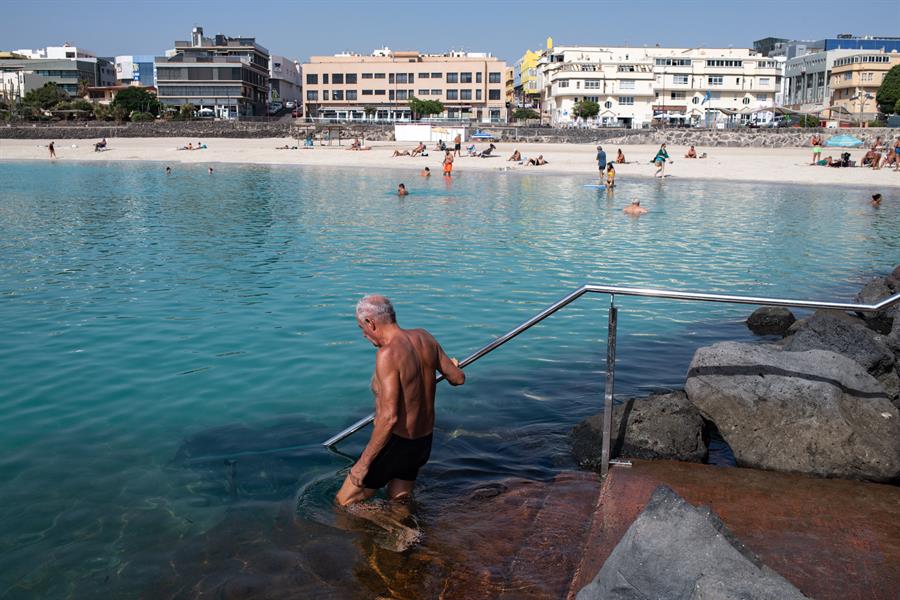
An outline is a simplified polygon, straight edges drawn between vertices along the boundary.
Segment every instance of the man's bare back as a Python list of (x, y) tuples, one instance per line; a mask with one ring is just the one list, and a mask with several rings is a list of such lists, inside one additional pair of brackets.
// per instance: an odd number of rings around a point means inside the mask
[(388, 484), (388, 496), (393, 499), (410, 495), (419, 468), (430, 458), (431, 438), (435, 421), (435, 401), (436, 371), (442, 373), (451, 385), (461, 385), (466, 379), (457, 362), (448, 357), (433, 336), (423, 329), (404, 330), (397, 325), (390, 301), (380, 296), (369, 296), (362, 300), (357, 309), (358, 324), (366, 338), (378, 348), (375, 372), (372, 379), (372, 389), (375, 396), (375, 417), (371, 439), (350, 472), (337, 496), (337, 501), (344, 505), (369, 498), (381, 487)]

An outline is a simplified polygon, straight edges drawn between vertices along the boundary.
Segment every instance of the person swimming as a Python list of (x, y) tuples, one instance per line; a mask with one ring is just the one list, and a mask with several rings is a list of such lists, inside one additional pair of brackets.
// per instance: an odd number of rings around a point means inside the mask
[(407, 190), (405, 184), (401, 183), (398, 186), (397, 192), (398, 196), (407, 196), (409, 192)]
[(637, 199), (633, 199), (630, 206), (623, 209), (623, 213), (630, 215), (635, 215), (635, 216), (647, 213), (648, 211), (647, 209), (640, 206), (640, 201)]
[(431, 173), (430, 168), (426, 166), (420, 174), (423, 177), (430, 177)]

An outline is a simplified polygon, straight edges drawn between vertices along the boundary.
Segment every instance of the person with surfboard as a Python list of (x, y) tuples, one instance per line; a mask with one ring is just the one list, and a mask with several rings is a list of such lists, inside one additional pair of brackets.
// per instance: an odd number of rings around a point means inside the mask
[(464, 385), (465, 376), (457, 361), (448, 357), (435, 338), (423, 329), (401, 329), (397, 323), (394, 308), (386, 296), (370, 295), (359, 300), (356, 310), (357, 323), (366, 339), (378, 348), (371, 385), (375, 400), (375, 414), (371, 438), (336, 495), (337, 504), (345, 506), (369, 499), (381, 488), (386, 486), (389, 500), (403, 500), (411, 495), (419, 469), (425, 465), (430, 457), (435, 416), (436, 372), (441, 373), (452, 386)]

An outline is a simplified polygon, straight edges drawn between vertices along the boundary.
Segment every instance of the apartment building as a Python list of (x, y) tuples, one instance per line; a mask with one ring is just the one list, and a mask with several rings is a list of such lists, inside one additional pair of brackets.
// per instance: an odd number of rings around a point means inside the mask
[(579, 101), (590, 100), (600, 104), (599, 123), (608, 126), (641, 127), (654, 119), (688, 123), (713, 122), (722, 117), (773, 106), (781, 85), (781, 73), (777, 62), (748, 49), (594, 47), (555, 46), (543, 53), (538, 65), (539, 79), (543, 99), (542, 110), (551, 123), (563, 125), (577, 121), (573, 109)]
[(190, 103), (200, 110), (211, 110), (217, 118), (234, 118), (266, 115), (269, 83), (269, 51), (257, 43), (254, 37), (228, 37), (219, 33), (212, 38), (204, 37), (202, 27), (194, 27), (190, 41), (176, 41), (174, 49), (167, 52), (166, 57), (155, 57), (156, 79), (159, 100), (162, 104), (175, 107)]
[(116, 81), (118, 85), (138, 85), (147, 87), (151, 86), (155, 86), (155, 67), (154, 63), (155, 57), (148, 55), (121, 55), (114, 57), (115, 70), (116, 74)]
[(393, 51), (389, 48), (382, 48), (367, 56), (356, 54), (340, 54), (332, 56), (313, 56), (302, 67), (304, 87), (304, 114), (314, 118), (357, 120), (371, 119), (386, 120), (408, 120), (412, 117), (408, 101), (413, 97), (425, 100), (439, 100), (446, 108), (438, 117), (486, 122), (506, 121), (505, 80), (506, 64), (488, 53), (453, 52), (442, 54), (426, 54), (416, 51)]
[(514, 102), (517, 107), (537, 108), (540, 103), (540, 90), (538, 84), (538, 62), (541, 57), (541, 53), (528, 49), (520, 59), (515, 62), (513, 69)]
[(10, 100), (19, 101), (28, 92), (39, 88), (48, 83), (53, 83), (74, 98), (82, 85), (95, 86), (98, 80), (96, 60), (76, 59), (33, 59), (23, 58), (17, 52), (8, 54), (7, 58), (0, 58), (0, 95)]
[(302, 101), (301, 95), (302, 87), (300, 62), (280, 55), (271, 55), (269, 69), (270, 83), (270, 101), (289, 101), (298, 103)]
[(885, 76), (890, 69), (900, 63), (900, 52), (887, 53), (879, 51), (875, 52), (870, 51), (848, 55), (835, 59), (830, 75), (831, 107), (840, 109), (855, 119), (862, 121), (875, 118), (878, 113), (876, 94)]

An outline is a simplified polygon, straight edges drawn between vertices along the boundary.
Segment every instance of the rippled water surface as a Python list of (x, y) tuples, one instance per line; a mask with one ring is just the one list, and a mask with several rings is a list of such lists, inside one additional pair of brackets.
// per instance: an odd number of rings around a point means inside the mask
[[(205, 592), (252, 596), (257, 588), (320, 595), (324, 589), (380, 589), (367, 575), (361, 533), (340, 524), (327, 504), (350, 461), (322, 450), (317, 443), (372, 408), (367, 386), (374, 355), (354, 324), (353, 303), (365, 292), (381, 292), (394, 299), (401, 325), (431, 329), (450, 354), (461, 358), (585, 282), (787, 297), (849, 300), (865, 278), (885, 271), (900, 258), (900, 212), (895, 201), (874, 209), (865, 200), (875, 190), (676, 181), (624, 181), (612, 195), (584, 188), (577, 177), (464, 172), (451, 183), (397, 172), (222, 166), (211, 177), (204, 168), (180, 166), (168, 178), (157, 164), (0, 163), (0, 555), (0, 597), (188, 597)], [(572, 466), (566, 438), (570, 426), (602, 404), (607, 297), (586, 297), (469, 368), (466, 387), (439, 390), (438, 429), (433, 457), (420, 482), (423, 518), (458, 491), (512, 474), (540, 479)], [(696, 347), (720, 339), (750, 339), (741, 322), (752, 308), (621, 298), (616, 392), (624, 396), (680, 385)], [(633, 196), (651, 211), (637, 220), (620, 213)], [(350, 456), (358, 453), (368, 435), (360, 435), (341, 446)], [(390, 193), (402, 177), (413, 193), (403, 200)], [(253, 576), (236, 583), (230, 578), (242, 571)]]

